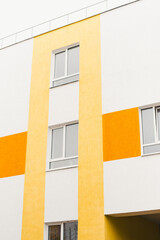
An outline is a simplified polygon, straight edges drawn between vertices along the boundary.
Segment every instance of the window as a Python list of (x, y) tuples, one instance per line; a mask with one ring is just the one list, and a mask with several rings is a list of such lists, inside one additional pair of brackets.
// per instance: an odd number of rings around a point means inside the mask
[(52, 225), (48, 226), (48, 240), (77, 240), (78, 228), (78, 222), (66, 222), (68, 223), (64, 223), (57, 225)]
[(79, 80), (79, 47), (78, 45), (74, 45), (74, 46), (66, 48), (60, 51), (54, 51), (53, 54), (53, 73), (51, 81), (51, 86), (54, 87), (58, 86), (72, 82)]
[(154, 107), (150, 107), (143, 109), (141, 109), (141, 113), (142, 129), (143, 153), (143, 154), (160, 153), (160, 107), (158, 106), (152, 106)]
[(51, 146), (49, 166), (49, 169), (66, 168), (64, 167), (77, 166), (78, 164), (78, 123), (72, 123), (74, 124), (69, 124), (59, 127), (52, 129), (51, 138)]

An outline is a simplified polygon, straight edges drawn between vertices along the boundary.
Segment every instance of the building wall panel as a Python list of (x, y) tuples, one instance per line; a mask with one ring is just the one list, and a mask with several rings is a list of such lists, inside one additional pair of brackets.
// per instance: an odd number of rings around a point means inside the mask
[(78, 168), (69, 168), (71, 169), (66, 169), (55, 171), (46, 172), (46, 176), (45, 195), (45, 223), (57, 222), (73, 220), (77, 220), (78, 218)]
[(143, 213), (150, 211), (160, 211), (160, 176), (159, 172), (160, 166), (160, 154), (142, 157), (138, 157), (125, 159), (114, 161), (104, 162), (104, 213), (108, 215), (116, 214), (121, 215), (134, 215)]
[[(160, 49), (159, 45), (160, 39), (160, 35), (158, 30), (158, 23), (160, 19), (159, 11), (160, 3), (158, 0), (148, 0), (144, 1), (139, 1), (123, 8), (119, 8), (109, 12), (101, 14), (101, 49), (102, 81), (102, 103), (103, 125), (103, 141), (104, 161), (119, 159), (115, 161), (104, 162), (104, 194), (105, 214), (140, 214), (140, 212), (159, 211), (160, 205), (159, 184), (160, 180), (158, 171), (159, 167), (159, 154), (142, 157), (140, 149), (140, 136), (138, 110), (139, 107), (160, 102), (160, 96), (159, 92), (160, 84), (160, 70), (159, 66), (160, 58)], [(126, 113), (132, 109), (137, 109), (136, 122), (133, 114), (129, 119)]]
[(79, 83), (77, 82), (69, 84), (50, 89), (49, 104), (49, 126), (51, 126), (59, 124), (73, 121), (78, 120), (79, 116)]
[(139, 1), (121, 8), (116, 9), (112, 11), (101, 14), (101, 53), (102, 75), (102, 110), (103, 114), (153, 103), (160, 102), (160, 96), (159, 92), (160, 84), (160, 70), (159, 66), (160, 58), (160, 47), (159, 49), (160, 35), (158, 30), (159, 26), (160, 18), (159, 12), (160, 4), (159, 0), (146, 0), (144, 1)]
[(28, 125), (29, 96), (30, 92), (30, 86), (31, 72), (32, 60), (33, 40), (30, 40), (8, 47), (0, 51), (0, 79), (1, 84), (0, 91), (0, 136), (1, 137), (22, 132), (27, 131)]
[(24, 180), (24, 175), (18, 175), (20, 176), (16, 176), (5, 178), (1, 178), (0, 181), (0, 192), (1, 190), (0, 197), (0, 239), (7, 240), (15, 239), (17, 240), (21, 240), (21, 236), (22, 216), (23, 200)]

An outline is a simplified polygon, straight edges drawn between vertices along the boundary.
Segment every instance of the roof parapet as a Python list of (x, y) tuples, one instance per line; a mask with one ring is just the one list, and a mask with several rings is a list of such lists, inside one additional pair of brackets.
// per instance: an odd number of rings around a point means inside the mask
[(89, 6), (69, 13), (53, 19), (34, 26), (26, 29), (7, 36), (0, 39), (0, 49), (6, 48), (7, 47), (18, 43), (32, 38), (39, 35), (43, 34), (62, 27), (71, 24), (88, 18), (105, 12), (110, 11), (123, 6), (130, 4), (134, 2), (141, 1), (139, 0), (104, 0), (102, 1)]

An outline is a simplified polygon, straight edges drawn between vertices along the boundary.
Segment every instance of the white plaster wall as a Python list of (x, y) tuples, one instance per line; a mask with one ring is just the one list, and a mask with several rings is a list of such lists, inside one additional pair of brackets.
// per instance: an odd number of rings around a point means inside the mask
[[(78, 168), (70, 168), (54, 171), (47, 171), (46, 174), (45, 200), (45, 223), (50, 223), (73, 220), (78, 220)], [(79, 82), (72, 83), (53, 88), (50, 89), (49, 104), (49, 118), (48, 125), (52, 126), (79, 120)], [(51, 137), (49, 133), (48, 136), (47, 159), (49, 159), (49, 153)], [(48, 168), (48, 160), (47, 162), (47, 170)], [(51, 133), (51, 131), (48, 132)]]
[(77, 220), (78, 218), (78, 168), (69, 168), (71, 169), (66, 169), (55, 171), (46, 172), (46, 176), (45, 197), (45, 223), (54, 222), (58, 222), (72, 220)]
[(9, 240), (13, 239), (17, 240), (21, 240), (21, 235), (22, 217), (23, 201), (24, 181), (24, 175), (19, 175), (21, 176), (16, 176), (5, 178), (1, 178), (0, 181), (0, 239), (5, 240)]
[(160, 210), (160, 154), (140, 157), (126, 159), (104, 162), (104, 214), (119, 214), (134, 213), (142, 211)]
[(72, 83), (64, 85), (54, 88), (50, 89), (49, 104), (49, 126), (55, 125), (68, 122), (74, 121), (79, 119), (79, 82), (76, 82)]
[(102, 74), (102, 114), (124, 109), (160, 102), (160, 65), (159, 67), (160, 59), (160, 30), (159, 32), (160, 15), (159, 11), (160, 7), (160, 0), (140, 0), (140, 1), (112, 11), (101, 14), (100, 18), (101, 20), (101, 52)]
[(0, 50), (0, 127), (0, 137), (1, 137), (21, 132), (27, 131), (28, 122), (29, 99), (31, 72), (32, 60), (33, 40), (28, 40), (10, 47)]

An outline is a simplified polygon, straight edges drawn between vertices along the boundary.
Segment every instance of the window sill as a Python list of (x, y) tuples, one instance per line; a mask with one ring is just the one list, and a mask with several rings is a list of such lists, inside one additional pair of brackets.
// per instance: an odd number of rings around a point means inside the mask
[(157, 152), (153, 153), (141, 154), (141, 157), (144, 157), (152, 155), (156, 155), (160, 154), (160, 152)]
[(60, 168), (48, 169), (45, 171), (48, 172), (56, 171), (63, 170), (73, 168), (78, 168), (78, 165), (74, 165), (72, 166), (62, 167)]
[(57, 79), (52, 80), (50, 88), (53, 88), (68, 84), (78, 81), (79, 81), (79, 74), (80, 73), (76, 74), (64, 77)]
[(56, 86), (50, 86), (49, 89), (51, 89), (59, 87), (66, 85), (71, 84), (75, 82), (78, 82), (80, 80), (76, 80), (71, 82), (66, 83)]

